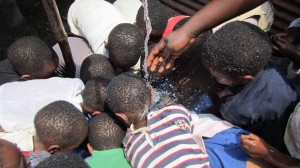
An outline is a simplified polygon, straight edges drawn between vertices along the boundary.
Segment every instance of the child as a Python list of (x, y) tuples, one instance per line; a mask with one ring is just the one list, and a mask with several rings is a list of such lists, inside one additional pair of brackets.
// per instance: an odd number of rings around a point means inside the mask
[(56, 54), (40, 39), (36, 37), (32, 36), (27, 36), (29, 37), (24, 37), (17, 40), (9, 46), (7, 53), (8, 59), (1, 61), (0, 72), (1, 73), (0, 78), (0, 85), (9, 82), (25, 80), (32, 79), (41, 79), (48, 78), (54, 75), (54, 73), (58, 65), (58, 58)]
[[(203, 48), (201, 55), (204, 66), (215, 78), (219, 83), (231, 86), (230, 91), (235, 93), (222, 104), (220, 111), (224, 119), (249, 131), (261, 136), (268, 142), (280, 150), (284, 148), (283, 139), (282, 139), (287, 121), (293, 107), (297, 99), (297, 95), (292, 85), (280, 71), (278, 67), (272, 63), (268, 63), (271, 53), (271, 47), (270, 38), (259, 28), (249, 23), (243, 22), (231, 22), (220, 29), (207, 40)], [(276, 130), (275, 132), (271, 130)]]
[(23, 168), (27, 167), (26, 162), (26, 160), (24, 156), (21, 152), (20, 149), (18, 149), (16, 145), (10, 142), (3, 139), (0, 139), (0, 167), (9, 168)]
[(84, 161), (81, 157), (72, 154), (66, 153), (58, 153), (60, 154), (53, 155), (39, 163), (35, 168), (55, 168), (53, 167), (60, 168), (89, 168), (89, 167)]
[(127, 19), (111, 4), (105, 1), (91, 0), (76, 0), (70, 7), (68, 13), (68, 23), (70, 27), (72, 33), (79, 36), (84, 37), (88, 42), (92, 49), (94, 53), (104, 55), (108, 57), (107, 52), (105, 48), (104, 41), (107, 41), (108, 36), (111, 30), (117, 25), (121, 23), (128, 23)]
[(89, 143), (88, 144), (88, 148), (92, 156), (87, 162), (90, 167), (112, 167), (110, 168), (119, 167), (126, 168), (126, 167), (130, 168), (131, 167), (124, 156), (124, 152), (122, 148), (122, 141), (125, 135), (125, 130), (124, 126), (122, 126), (120, 122), (113, 118), (109, 115), (105, 113), (102, 113), (91, 120), (89, 124), (88, 139)]
[(79, 146), (83, 142), (87, 135), (88, 129), (87, 121), (84, 116), (76, 107), (69, 103), (65, 101), (56, 101), (51, 103), (39, 110), (34, 119), (34, 124), (36, 135), (32, 139), (34, 147), (33, 152), (30, 152), (29, 159), (30, 164), (34, 167), (39, 162), (43, 160), (51, 155), (63, 152), (71, 153), (73, 149)]
[(134, 72), (139, 72), (140, 68), (140, 63), (141, 65), (140, 58), (143, 54), (144, 56), (144, 40), (142, 35), (138, 28), (134, 25), (128, 23), (118, 24), (115, 28), (113, 28), (108, 37), (108, 42), (107, 47), (109, 55), (109, 59), (115, 68), (120, 68), (124, 70), (125, 71), (130, 69)]
[[(152, 1), (148, 1), (148, 10), (149, 18), (151, 22), (152, 31), (151, 31), (149, 39), (149, 45), (153, 43), (157, 43), (162, 37), (162, 35), (167, 25), (169, 17), (170, 18), (174, 16), (168, 11), (168, 10), (160, 1), (156, 0), (150, 0)], [(141, 6), (138, 11), (136, 18), (136, 24), (143, 34), (144, 37), (146, 37), (146, 24), (144, 20), (144, 10), (143, 6)]]
[(34, 152), (38, 153), (43, 150), (45, 150), (51, 154), (54, 154), (60, 152), (71, 152), (73, 148), (75, 148), (80, 145), (87, 136), (88, 128), (87, 122), (84, 116), (75, 106), (68, 102), (64, 101), (56, 101), (51, 103), (39, 110), (34, 119), (34, 124), (36, 132), (36, 136), (34, 138)]
[(106, 104), (106, 88), (110, 80), (99, 77), (98, 77), (88, 81), (85, 86), (85, 88), (81, 93), (81, 94), (83, 98), (82, 106), (81, 104), (84, 113), (88, 113), (94, 116), (101, 113), (106, 112), (109, 110)]
[(123, 123), (130, 127), (131, 131), (131, 135), (125, 147), (125, 154), (132, 167), (174, 167), (178, 166), (183, 167), (193, 166), (202, 167), (209, 167), (208, 157), (193, 139), (192, 132), (191, 117), (188, 111), (183, 107), (174, 105), (172, 106), (165, 106), (158, 105), (154, 108), (150, 109), (152, 104), (151, 90), (141, 78), (131, 74), (121, 74), (111, 81), (107, 88), (107, 101), (108, 105), (115, 115), (119, 117)]
[(97, 77), (101, 77), (110, 80), (115, 77), (115, 71), (112, 65), (108, 59), (108, 58), (103, 55), (97, 54), (93, 54), (84, 59), (81, 66), (80, 73), (80, 79), (85, 83), (86, 83), (90, 80)]

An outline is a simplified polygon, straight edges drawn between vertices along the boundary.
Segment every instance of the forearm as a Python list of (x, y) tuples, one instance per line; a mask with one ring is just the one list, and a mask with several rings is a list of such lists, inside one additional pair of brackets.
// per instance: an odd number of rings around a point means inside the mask
[(269, 152), (269, 153), (264, 159), (272, 164), (277, 167), (282, 168), (294, 168), (299, 166), (300, 164), (300, 160), (287, 155), (280, 152), (276, 149), (274, 147), (270, 147)]
[(206, 31), (206, 30), (211, 29), (216, 26), (243, 13), (244, 13), (260, 5), (261, 4), (267, 0), (212, 0), (211, 2), (206, 5), (194, 15), (189, 19), (189, 20), (180, 30), (185, 32), (188, 36), (193, 37), (194, 37)]

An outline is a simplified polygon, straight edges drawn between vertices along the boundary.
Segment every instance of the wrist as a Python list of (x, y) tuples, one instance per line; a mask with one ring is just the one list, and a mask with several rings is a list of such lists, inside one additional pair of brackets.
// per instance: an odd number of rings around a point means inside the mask
[(273, 147), (268, 145), (267, 150), (268, 151), (266, 155), (262, 157), (266, 160), (270, 160), (268, 161), (274, 160), (274, 155), (277, 150)]

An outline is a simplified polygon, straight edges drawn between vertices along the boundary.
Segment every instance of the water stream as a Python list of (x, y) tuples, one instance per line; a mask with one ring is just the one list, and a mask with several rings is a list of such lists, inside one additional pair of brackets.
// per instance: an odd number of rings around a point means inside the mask
[(147, 62), (148, 52), (149, 54), (148, 49), (148, 43), (150, 35), (150, 34), (152, 30), (151, 22), (148, 14), (148, 1), (146, 0), (142, 0), (143, 5), (144, 9), (144, 18), (146, 25), (146, 33), (147, 31), (144, 43), (145, 55), (145, 59), (143, 65), (143, 69), (144, 67), (145, 74), (144, 78), (147, 80), (149, 76), (149, 75), (146, 64)]

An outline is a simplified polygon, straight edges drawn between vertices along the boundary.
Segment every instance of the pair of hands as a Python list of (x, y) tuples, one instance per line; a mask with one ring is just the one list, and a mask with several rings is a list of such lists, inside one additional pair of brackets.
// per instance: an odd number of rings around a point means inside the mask
[(162, 73), (164, 71), (169, 69), (173, 69), (174, 63), (177, 58), (194, 42), (196, 38), (194, 36), (190, 36), (185, 32), (179, 29), (169, 34), (158, 42), (147, 57), (147, 66), (150, 70), (151, 72), (158, 71), (158, 73)]

